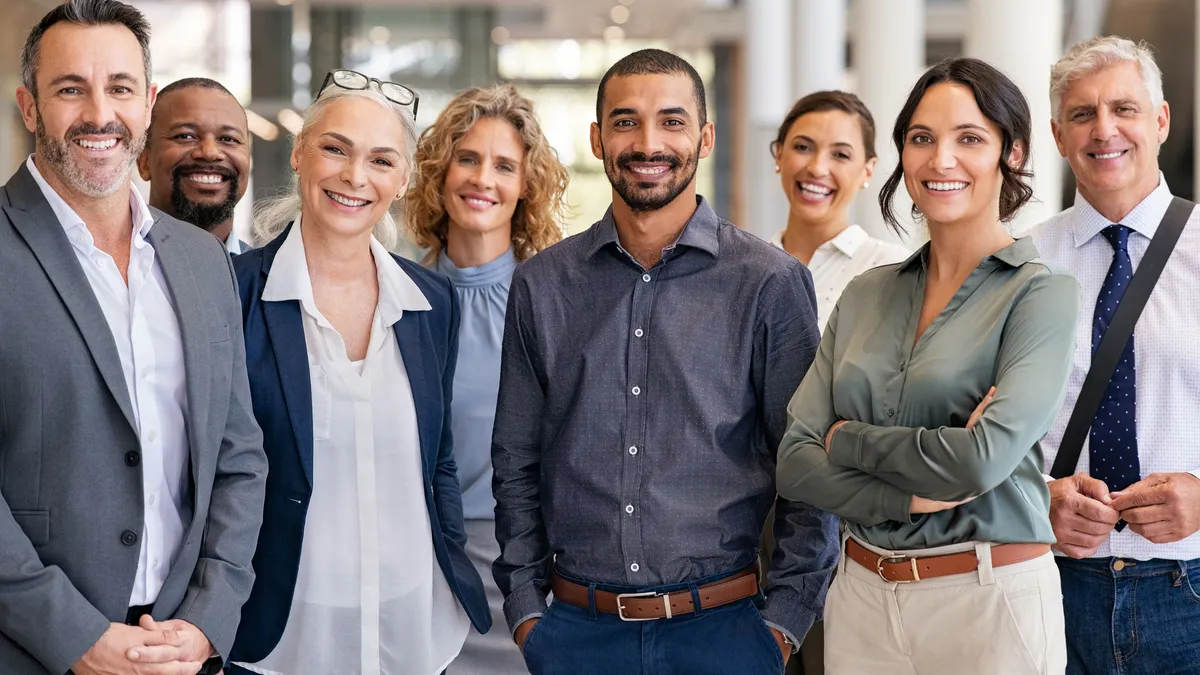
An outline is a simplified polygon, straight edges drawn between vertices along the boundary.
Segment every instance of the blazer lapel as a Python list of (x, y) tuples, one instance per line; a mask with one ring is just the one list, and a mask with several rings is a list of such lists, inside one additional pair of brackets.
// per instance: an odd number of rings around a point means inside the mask
[(26, 242), (41, 265), (76, 324), (103, 379), (131, 427), (137, 431), (133, 410), (119, 355), (109, 325), (60, 223), (27, 167), (22, 165), (6, 186), (13, 205), (5, 205), (3, 209), (19, 234)]
[(206, 439), (211, 438), (206, 429), (209, 418), (209, 404), (211, 389), (211, 372), (214, 366), (211, 361), (209, 322), (204, 299), (200, 293), (191, 270), (191, 263), (180, 241), (158, 226), (163, 217), (160, 213), (146, 238), (153, 247), (175, 309), (182, 339), (188, 407), (188, 435), (191, 448), (190, 457), (193, 476), (200, 481), (200, 460)]
[(429, 356), (432, 352), (426, 334), (424, 312), (406, 311), (393, 327), (410, 384), (415, 406), (422, 456), (422, 461), (426, 482), (431, 480), (440, 443), (441, 422), (443, 399), (439, 381), (430, 370)]
[(283, 301), (265, 301), (261, 303), (274, 354), (280, 382), (301, 464), (310, 487), (313, 485), (313, 433), (312, 396), (310, 374), (300, 306), (297, 300)]

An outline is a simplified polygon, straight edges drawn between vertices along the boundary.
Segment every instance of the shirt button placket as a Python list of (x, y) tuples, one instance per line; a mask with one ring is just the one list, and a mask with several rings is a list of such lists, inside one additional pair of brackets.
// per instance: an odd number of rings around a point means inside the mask
[(626, 395), (627, 399), (625, 427), (627, 431), (622, 488), (623, 517), (633, 521), (626, 527), (621, 527), (622, 551), (626, 561), (630, 583), (641, 584), (640, 561), (644, 560), (641, 544), (640, 515), (634, 505), (638, 502), (639, 494), (641, 458), (639, 445), (644, 440), (639, 436), (645, 428), (647, 415), (647, 394), (643, 387), (648, 380), (648, 356), (649, 346), (644, 327), (649, 325), (650, 311), (653, 301), (654, 275), (644, 271), (633, 285), (633, 301), (630, 316), (628, 348), (629, 379), (626, 384)]

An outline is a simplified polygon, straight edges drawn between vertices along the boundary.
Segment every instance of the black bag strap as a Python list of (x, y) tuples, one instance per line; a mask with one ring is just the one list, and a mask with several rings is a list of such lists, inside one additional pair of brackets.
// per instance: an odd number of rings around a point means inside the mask
[(1175, 196), (1164, 216), (1120, 302), (1112, 320), (1094, 354), (1079, 396), (1071, 415), (1050, 474), (1052, 478), (1059, 479), (1075, 473), (1081, 451), (1116, 366), (1133, 332), (1138, 319), (1195, 206), (1193, 202)]

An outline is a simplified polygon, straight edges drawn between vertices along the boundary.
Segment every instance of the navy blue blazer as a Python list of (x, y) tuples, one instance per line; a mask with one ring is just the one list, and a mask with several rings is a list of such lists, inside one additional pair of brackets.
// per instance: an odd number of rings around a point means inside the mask
[[(263, 522), (253, 563), (256, 580), (243, 612), (230, 660), (255, 663), (269, 655), (281, 637), (288, 618), (298, 571), (307, 510), (312, 492), (313, 476), (313, 427), (310, 376), (299, 301), (263, 301), (261, 297), (275, 256), (291, 227), (263, 248), (244, 252), (233, 259), (242, 304), (249, 379), (254, 413), (263, 430), (269, 466)], [(408, 260), (393, 256), (405, 273), (415, 282), (432, 306), (432, 311), (406, 312), (393, 327), (411, 385), (418, 423), (426, 502), (436, 557), (450, 586), (477, 630), (485, 633), (492, 624), (482, 582), (464, 550), (466, 539), (457, 470), (452, 453), (450, 406), (457, 351), (459, 309), (450, 281)], [(392, 514), (402, 519), (415, 514)]]

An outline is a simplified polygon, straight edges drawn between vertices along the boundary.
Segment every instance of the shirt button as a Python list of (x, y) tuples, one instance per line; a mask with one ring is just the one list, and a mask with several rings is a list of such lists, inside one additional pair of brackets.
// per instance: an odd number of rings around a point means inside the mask
[(641, 569), (640, 568), (639, 564), (635, 562), (630, 565), (630, 570), (633, 572), (637, 572)]
[(899, 369), (902, 373), (905, 370), (906, 364), (902, 362), (899, 367)]
[(137, 467), (140, 463), (140, 454), (135, 451), (130, 451), (125, 454), (125, 463), (130, 467)]
[(886, 416), (890, 418), (894, 416), (894, 409), (890, 408), (886, 410)]
[(641, 391), (639, 386), (636, 386), (632, 387), (631, 392), (634, 396), (640, 395)]
[(121, 541), (124, 545), (131, 546), (137, 543), (138, 539), (138, 535), (132, 531), (126, 529), (121, 535)]
[(625, 508), (625, 512), (628, 514), (632, 514), (634, 512), (634, 508), (633, 505), (627, 505)]
[(642, 279), (645, 282), (650, 282), (652, 277), (648, 274), (643, 274)]
[(155, 431), (152, 430), (148, 432), (146, 440), (147, 442), (152, 443), (156, 441), (157, 435)]
[(629, 454), (632, 455), (636, 455), (638, 452), (638, 448), (635, 446), (631, 446), (628, 450)]
[(635, 336), (641, 338), (644, 334), (644, 333), (642, 329), (639, 328), (634, 331)]
[(149, 498), (149, 503), (151, 506), (155, 505), (156, 501), (156, 495), (152, 494)]

